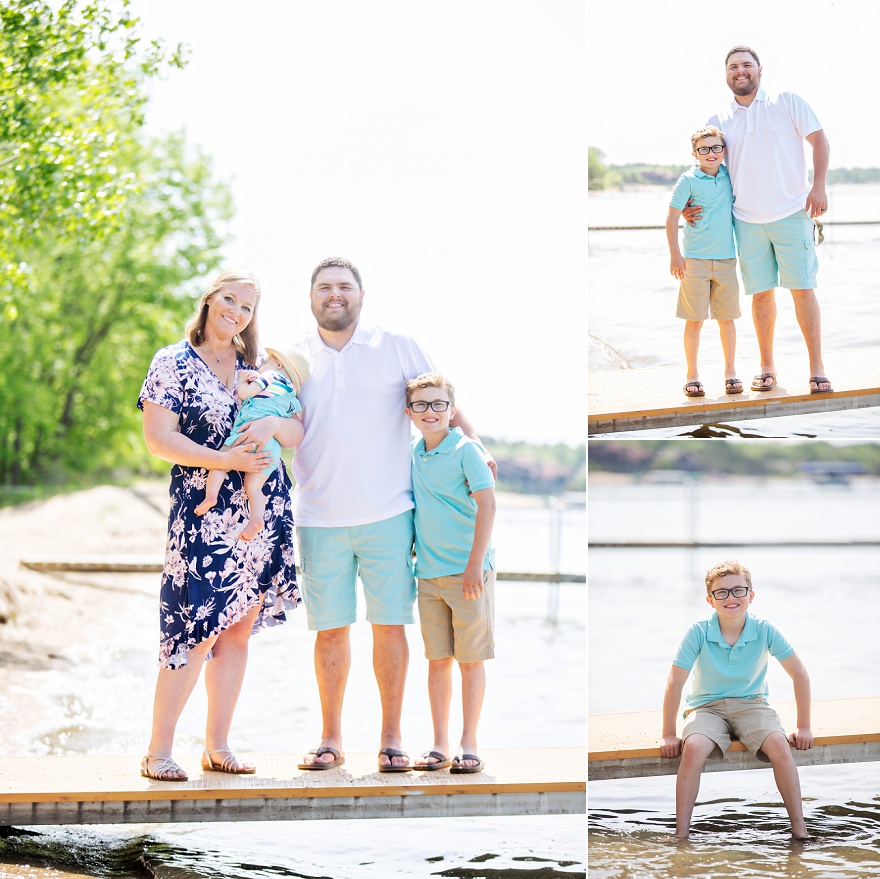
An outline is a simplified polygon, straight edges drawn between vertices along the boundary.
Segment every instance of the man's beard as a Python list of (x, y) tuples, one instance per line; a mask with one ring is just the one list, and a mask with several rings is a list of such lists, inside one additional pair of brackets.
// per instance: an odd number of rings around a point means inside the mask
[(734, 83), (731, 87), (733, 93), (738, 96), (748, 96), (757, 90), (758, 86), (758, 82), (750, 78), (744, 82)]
[(358, 320), (360, 312), (360, 308), (350, 305), (346, 305), (343, 309), (328, 311), (322, 307), (315, 315), (319, 328), (331, 332), (338, 332), (347, 329)]

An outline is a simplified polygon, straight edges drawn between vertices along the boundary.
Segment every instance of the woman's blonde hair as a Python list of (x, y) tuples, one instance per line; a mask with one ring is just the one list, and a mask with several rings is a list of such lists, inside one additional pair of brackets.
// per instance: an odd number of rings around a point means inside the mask
[(206, 340), (205, 330), (209, 303), (213, 296), (229, 285), (240, 284), (249, 286), (254, 290), (256, 297), (252, 317), (246, 328), (233, 338), (234, 345), (248, 365), (255, 366), (257, 362), (259, 347), (258, 339), (257, 314), (261, 291), (258, 281), (250, 272), (231, 269), (222, 272), (214, 278), (207, 290), (201, 296), (193, 316), (186, 327), (186, 338), (194, 347), (204, 344)]

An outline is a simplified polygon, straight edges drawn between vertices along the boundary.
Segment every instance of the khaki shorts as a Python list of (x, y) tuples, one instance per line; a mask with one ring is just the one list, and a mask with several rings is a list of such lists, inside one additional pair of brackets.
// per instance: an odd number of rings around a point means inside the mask
[(715, 320), (732, 320), (741, 317), (739, 302), (739, 287), (736, 272), (736, 258), (717, 260), (686, 258), (686, 266), (683, 280), (680, 285), (676, 316), (689, 321), (702, 321), (708, 318)]
[(688, 714), (682, 730), (682, 740), (695, 733), (703, 735), (715, 742), (723, 755), (729, 748), (733, 738), (738, 740), (761, 761), (769, 764), (769, 760), (760, 748), (767, 737), (777, 731), (787, 738), (787, 734), (776, 712), (759, 697), (749, 698), (730, 698), (713, 701), (694, 709)]
[(418, 605), (421, 630), (425, 646), (425, 655), (428, 660), (437, 660), (452, 657), (463, 663), (477, 662), (494, 658), (494, 606), (495, 570), (483, 570), (484, 592), (475, 600), (464, 599), (462, 574), (418, 580)]

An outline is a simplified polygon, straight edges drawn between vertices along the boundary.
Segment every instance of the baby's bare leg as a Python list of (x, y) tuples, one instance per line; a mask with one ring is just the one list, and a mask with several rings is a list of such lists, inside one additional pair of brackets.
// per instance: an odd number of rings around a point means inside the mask
[(218, 499), (218, 495), (227, 475), (227, 471), (218, 469), (213, 469), (209, 471), (206, 482), (206, 496), (202, 503), (195, 508), (196, 515), (202, 516), (216, 504)]
[(243, 540), (252, 540), (262, 529), (266, 503), (266, 499), (262, 491), (267, 475), (262, 473), (247, 473), (244, 477), (244, 484), (245, 492), (248, 498), (250, 510), (250, 518), (245, 528), (239, 536)]

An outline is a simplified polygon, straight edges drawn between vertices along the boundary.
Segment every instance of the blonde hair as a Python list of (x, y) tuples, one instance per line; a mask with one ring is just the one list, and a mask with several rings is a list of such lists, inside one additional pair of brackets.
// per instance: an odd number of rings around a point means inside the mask
[(693, 151), (695, 152), (697, 148), (697, 144), (700, 139), (711, 136), (715, 136), (721, 139), (722, 145), (726, 146), (725, 138), (722, 131), (715, 126), (705, 126), (699, 129), (691, 136), (691, 140)]
[(445, 389), (448, 395), (450, 404), (455, 405), (454, 388), (450, 381), (439, 373), (435, 372), (429, 372), (420, 375), (406, 383), (406, 403), (408, 407), (411, 402), (413, 394), (419, 389), (432, 387)]
[(748, 585), (749, 589), (752, 589), (751, 573), (742, 564), (737, 561), (733, 560), (717, 564), (708, 570), (705, 576), (705, 581), (707, 589), (707, 594), (711, 593), (714, 581), (725, 576), (730, 574), (742, 576)]
[(208, 288), (201, 296), (193, 316), (186, 327), (186, 338), (194, 348), (206, 342), (205, 326), (206, 326), (209, 303), (213, 296), (226, 287), (236, 284), (249, 286), (254, 290), (256, 297), (252, 316), (246, 328), (233, 338), (233, 343), (248, 365), (255, 366), (259, 352), (257, 321), (257, 314), (261, 291), (257, 279), (250, 272), (232, 269), (225, 270), (215, 277)]

